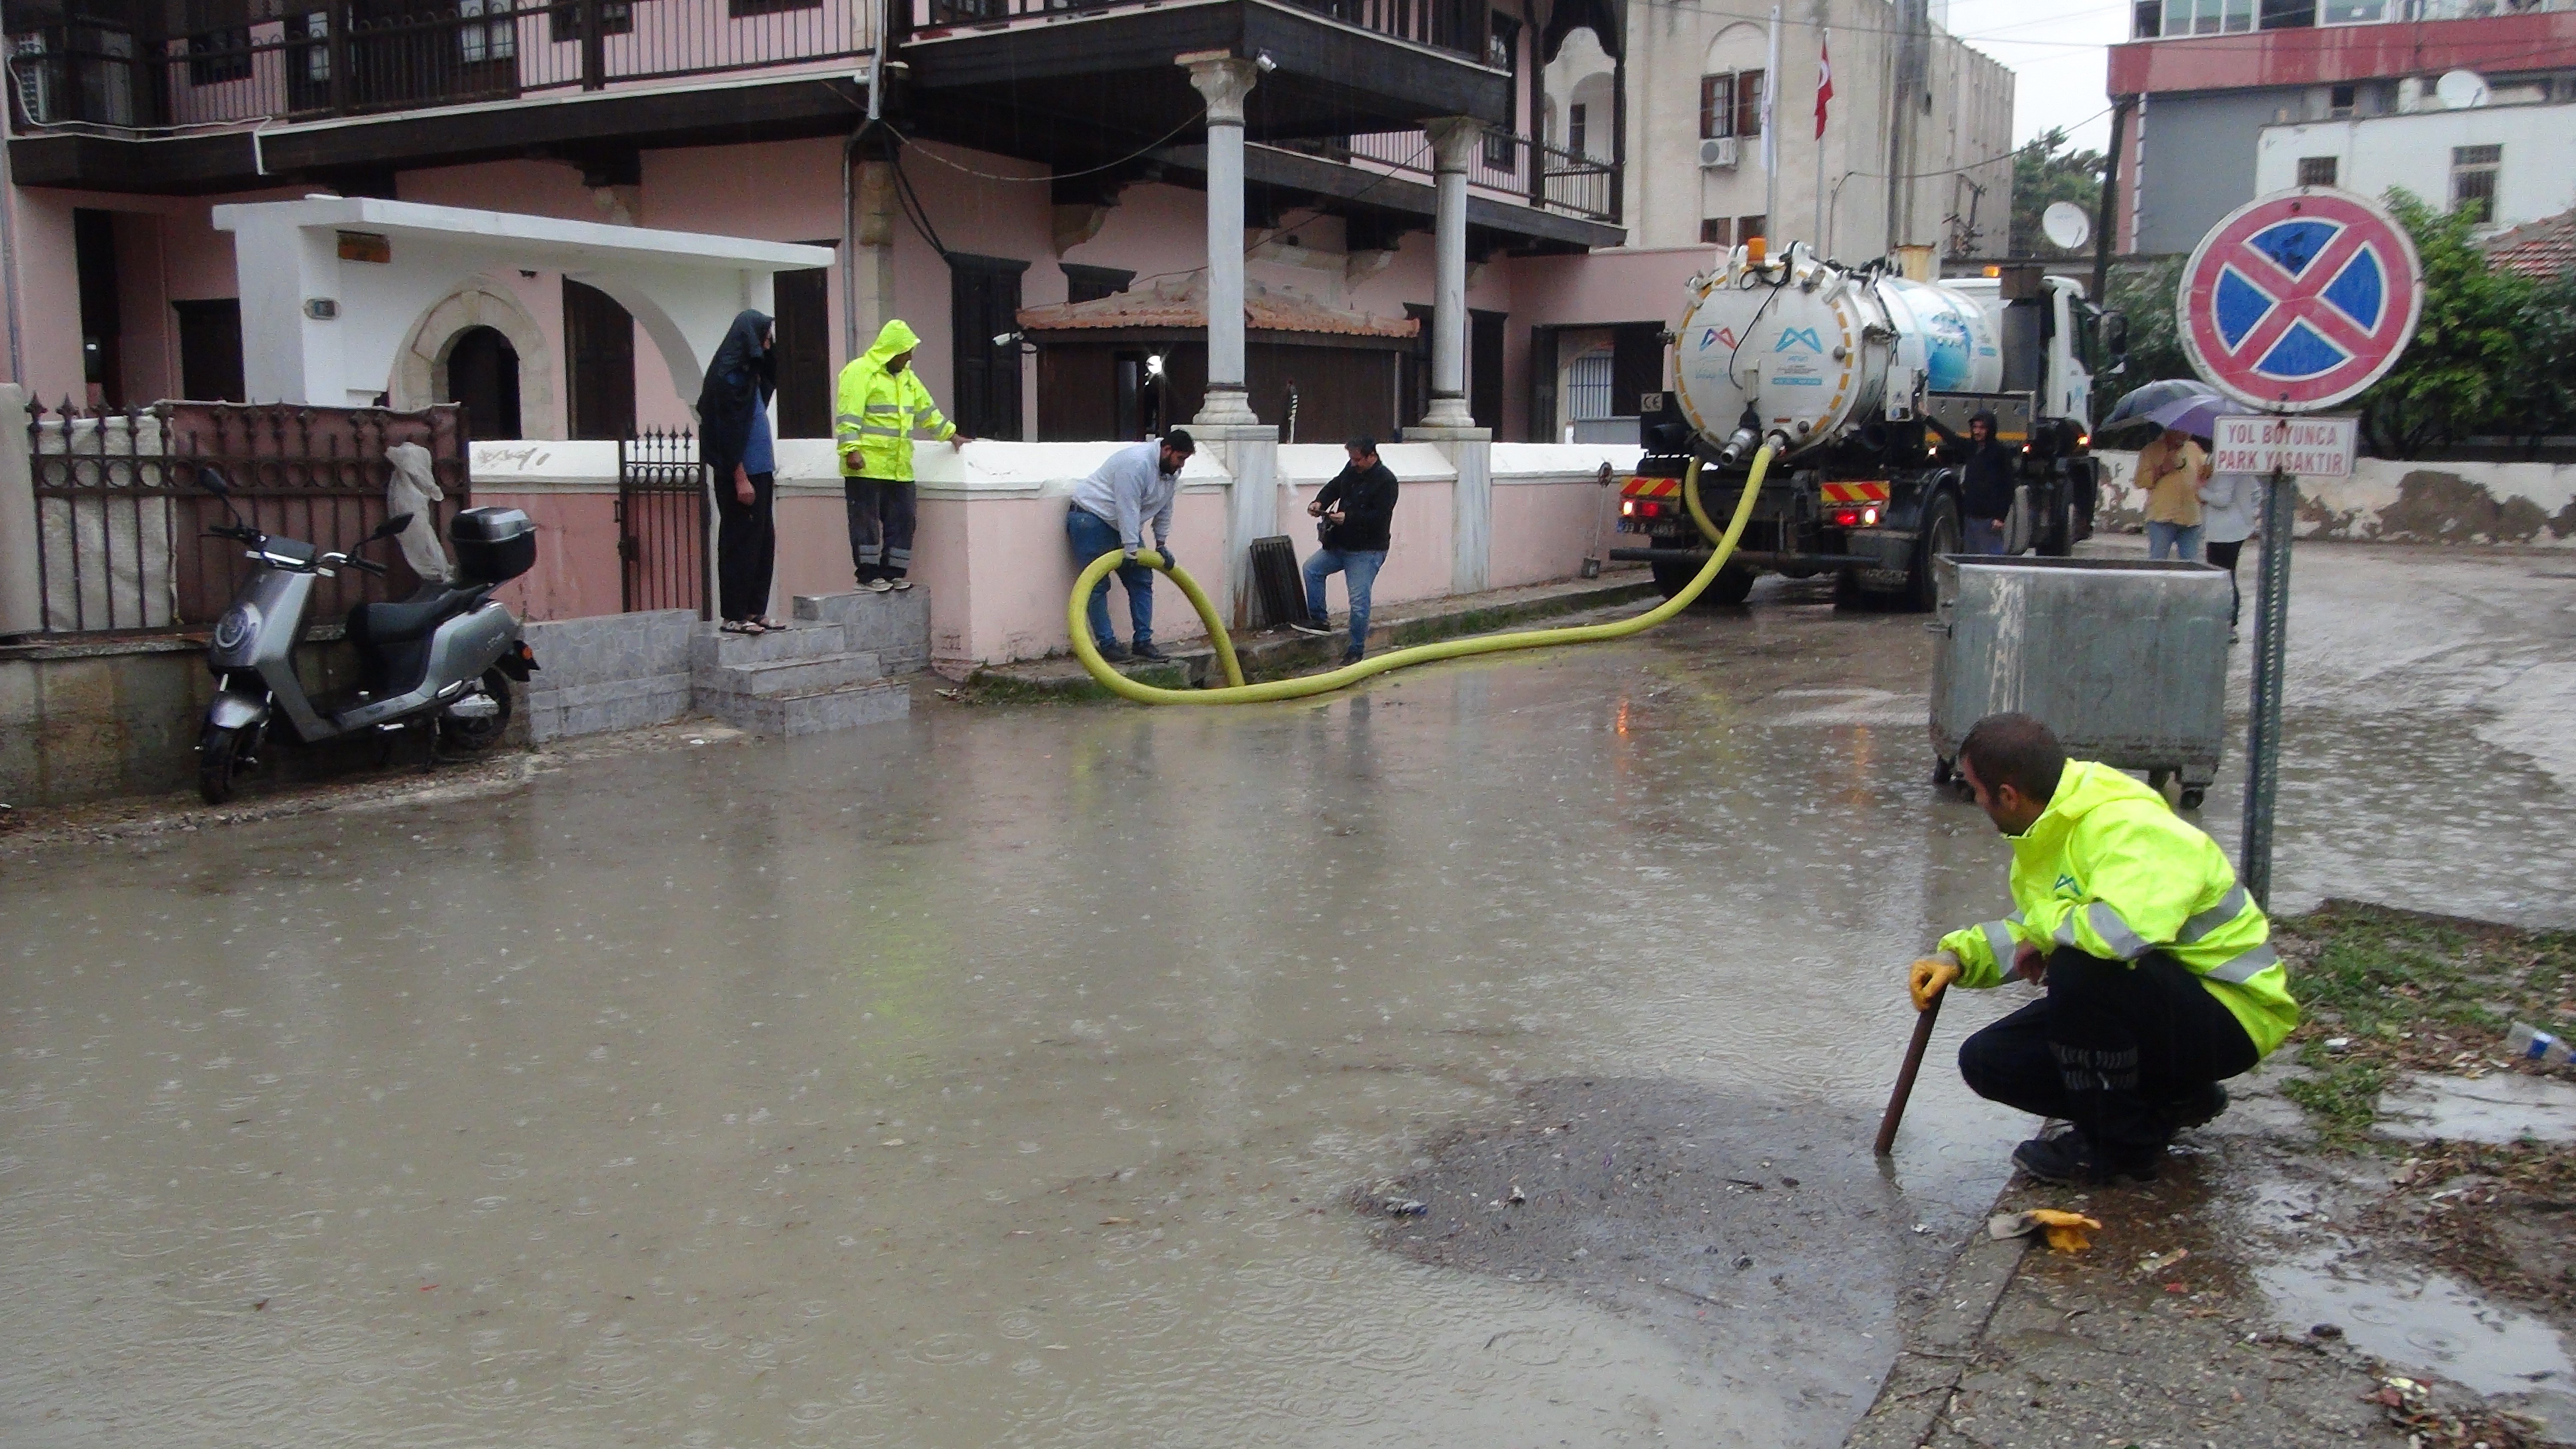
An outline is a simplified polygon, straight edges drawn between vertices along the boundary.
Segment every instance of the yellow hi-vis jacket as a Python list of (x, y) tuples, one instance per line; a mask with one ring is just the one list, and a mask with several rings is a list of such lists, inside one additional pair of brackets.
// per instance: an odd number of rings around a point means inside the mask
[(2013, 916), (1952, 932), (1939, 945), (1961, 963), (1960, 984), (1977, 989), (1999, 984), (2012, 969), (2017, 945), (2028, 944), (2043, 952), (2069, 945), (2098, 958), (2131, 962), (2159, 949), (2189, 970), (2241, 1022), (2260, 1053), (2268, 1055), (2299, 1022), (2298, 1010), (2286, 987), (2286, 971), (2268, 940), (2269, 920), (2238, 882), (2225, 854), (2206, 834), (2175, 816), (2159, 793), (2099, 762), (2069, 761), (2043, 814), (2025, 833), (2011, 838), (2010, 890), (2019, 909)]
[(900, 319), (886, 322), (872, 347), (842, 370), (837, 385), (835, 436), (842, 474), (892, 481), (912, 481), (913, 432), (926, 429), (942, 441), (958, 431), (942, 415), (913, 367), (890, 373), (887, 360), (919, 345), (918, 335)]

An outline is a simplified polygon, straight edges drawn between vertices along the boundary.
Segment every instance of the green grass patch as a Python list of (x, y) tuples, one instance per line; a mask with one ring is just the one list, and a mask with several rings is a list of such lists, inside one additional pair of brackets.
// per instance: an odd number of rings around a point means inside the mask
[(2284, 1086), (2285, 1094), (2305, 1108), (2326, 1145), (2351, 1149), (2368, 1142), (2378, 1095), (2398, 1071), (2450, 1072), (2503, 1065), (2503, 1039), (2517, 1019), (2563, 1035), (2576, 1013), (2576, 932), (2526, 932), (2498, 925), (2331, 901), (2315, 913), (2276, 921), (2274, 942), (2290, 963), (2289, 987), (2301, 1006), (2303, 1023), (2293, 1037), (2299, 1061), (2316, 1075)]

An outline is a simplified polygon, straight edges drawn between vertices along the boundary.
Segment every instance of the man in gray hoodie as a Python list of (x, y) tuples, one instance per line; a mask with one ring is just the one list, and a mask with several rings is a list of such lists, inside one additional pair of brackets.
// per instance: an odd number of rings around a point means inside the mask
[(1176, 429), (1163, 437), (1120, 449), (1075, 487), (1065, 522), (1077, 572), (1105, 553), (1123, 551), (1124, 561), (1115, 572), (1127, 593), (1134, 645), (1132, 651), (1116, 640), (1107, 603), (1109, 582), (1105, 576), (1096, 585), (1085, 608), (1090, 630), (1103, 657), (1115, 663), (1133, 659), (1165, 663), (1169, 658), (1152, 641), (1153, 569), (1138, 562), (1146, 526), (1150, 521), (1154, 550), (1170, 563), (1169, 533), (1182, 469), (1195, 451), (1194, 441), (1186, 431)]

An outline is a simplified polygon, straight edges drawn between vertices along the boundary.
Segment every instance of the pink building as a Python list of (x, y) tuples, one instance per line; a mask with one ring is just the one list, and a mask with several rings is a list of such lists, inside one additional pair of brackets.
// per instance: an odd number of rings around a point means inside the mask
[[(923, 335), (922, 373), (964, 427), (982, 436), (1033, 440), (1136, 436), (1158, 419), (1287, 425), (1292, 392), (1301, 440), (1422, 423), (1553, 439), (1555, 378), (1530, 376), (1533, 329), (1662, 321), (1705, 250), (1620, 255), (1610, 276), (1572, 276), (1566, 260), (1621, 244), (1623, 126), (1595, 124), (1574, 150), (1534, 134), (1569, 105), (1546, 82), (1569, 38), (1624, 78), (1619, 11), (1600, 0), (1193, 1), (1179, 6), (992, 0), (451, 0), (424, 9), (359, 0), (219, 0), (183, 8), (114, 0), (16, 0), (6, 9), (15, 100), (10, 147), (10, 375), (40, 397), (111, 405), (244, 395), (233, 237), (210, 224), (215, 205), (333, 193), (824, 246), (836, 262), (778, 276), (787, 436), (827, 435), (829, 378), (886, 316), (903, 316)], [(467, 403), (478, 438), (608, 438), (689, 418), (616, 301), (543, 265), (485, 279), (496, 300), (431, 343), (434, 395)], [(1280, 313), (1368, 318), (1363, 329), (1258, 328), (1242, 341), (1159, 328), (1022, 330), (1018, 315), (1135, 291), (1225, 296), (1245, 289)], [(1153, 357), (1161, 368), (1141, 403), (1134, 382)], [(1443, 176), (1461, 204), (1440, 224)]]

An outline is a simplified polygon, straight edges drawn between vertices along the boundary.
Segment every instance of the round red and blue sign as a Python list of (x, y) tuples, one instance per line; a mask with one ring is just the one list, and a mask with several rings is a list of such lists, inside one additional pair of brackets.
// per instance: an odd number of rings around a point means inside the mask
[(2413, 335), (2424, 299), (2419, 260), (2409, 235), (2387, 212), (2364, 197), (2332, 188), (2308, 187), (2262, 197), (2231, 212), (2201, 240), (2184, 269), (2178, 297), (2179, 329), (2187, 356), (2203, 380), (2245, 404), (2266, 411), (2305, 412), (2333, 407), (2364, 391), (2392, 367)]

